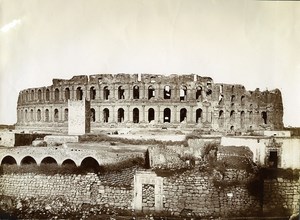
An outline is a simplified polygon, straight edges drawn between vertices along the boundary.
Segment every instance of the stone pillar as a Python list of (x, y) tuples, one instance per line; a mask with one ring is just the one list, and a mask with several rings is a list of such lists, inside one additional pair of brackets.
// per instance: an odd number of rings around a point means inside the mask
[(115, 117), (115, 107), (113, 104), (112, 109), (112, 113), (111, 114), (112, 118), (111, 122), (116, 122)]
[(193, 106), (190, 106), (190, 108), (187, 108), (187, 121), (188, 123), (192, 123), (193, 121), (193, 112), (194, 114)]
[(160, 116), (161, 114), (160, 109), (160, 105), (158, 105), (157, 108), (158, 109), (157, 114), (157, 123), (160, 123), (164, 121), (161, 121)]
[(145, 122), (145, 105), (142, 105), (142, 122)]

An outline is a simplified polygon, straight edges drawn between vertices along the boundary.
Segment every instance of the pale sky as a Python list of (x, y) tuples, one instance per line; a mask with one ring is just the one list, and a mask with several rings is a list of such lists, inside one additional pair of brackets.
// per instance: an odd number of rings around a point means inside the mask
[(238, 0), (234, 1), (200, 0), (0, 0), (0, 124), (12, 124), (16, 122), (16, 105), (19, 91), (27, 88), (51, 85), (53, 78), (70, 78), (75, 75), (103, 73), (169, 73), (188, 74), (192, 73), (212, 77), (215, 83), (243, 84), (249, 91), (260, 87), (260, 90), (279, 88), (282, 92), (284, 109), (284, 126), (300, 126), (300, 1), (249, 1)]

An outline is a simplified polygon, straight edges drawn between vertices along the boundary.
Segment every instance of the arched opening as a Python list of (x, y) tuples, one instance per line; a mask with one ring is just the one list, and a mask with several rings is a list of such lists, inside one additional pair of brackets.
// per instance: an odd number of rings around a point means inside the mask
[(25, 122), (29, 121), (28, 120), (28, 112), (26, 108), (25, 110)]
[(230, 101), (233, 102), (235, 101), (235, 95), (232, 95)]
[(230, 120), (233, 121), (235, 120), (235, 111), (233, 109), (230, 113)]
[(41, 110), (39, 108), (37, 111), (37, 121), (41, 121)]
[(133, 99), (139, 99), (139, 86), (135, 85), (133, 88)]
[(187, 87), (185, 86), (181, 86), (180, 91), (180, 101), (186, 101), (187, 99)]
[(99, 164), (96, 159), (95, 159), (92, 157), (86, 157), (86, 158), (82, 160), (81, 164), (81, 168), (82, 167), (85, 169), (95, 171), (99, 170)]
[(57, 165), (57, 162), (54, 158), (50, 157), (45, 157), (41, 162), (41, 164), (53, 164)]
[(155, 97), (155, 90), (153, 86), (149, 86), (148, 89), (148, 99), (150, 99), (154, 97)]
[(78, 87), (76, 90), (76, 99), (78, 100), (82, 100), (83, 98), (83, 89), (82, 91), (81, 87)]
[(22, 165), (37, 164), (34, 158), (30, 156), (28, 156), (24, 157), (21, 161), (21, 165)]
[(241, 111), (240, 119), (241, 121), (241, 128), (244, 128), (245, 124), (245, 112), (243, 111)]
[(202, 91), (202, 87), (198, 86), (196, 90), (196, 100), (199, 100), (201, 97)]
[(68, 109), (67, 107), (64, 111), (64, 120), (67, 121), (68, 121)]
[(231, 87), (231, 91), (233, 94), (234, 90), (234, 86)]
[(109, 109), (105, 108), (103, 111), (103, 121), (104, 123), (108, 123), (109, 117)]
[(123, 108), (119, 108), (118, 111), (118, 122), (120, 123), (124, 122), (124, 109)]
[(105, 86), (103, 90), (103, 96), (104, 100), (108, 100), (108, 99), (110, 92), (108, 88), (108, 86)]
[(2, 160), (1, 165), (10, 165), (17, 164), (16, 160), (11, 156), (5, 156)]
[(50, 93), (49, 89), (46, 89), (46, 101), (49, 101), (50, 99)]
[(186, 121), (187, 113), (187, 112), (186, 108), (182, 108), (180, 111), (180, 122)]
[(42, 99), (42, 92), (39, 88), (38, 93), (38, 100), (41, 101)]
[(150, 85), (148, 88), (148, 97), (149, 101), (151, 98), (155, 97), (155, 91), (154, 87)]
[(267, 124), (267, 112), (264, 111), (260, 114), (262, 115), (263, 123), (266, 124)]
[(241, 105), (244, 106), (245, 104), (245, 96), (241, 96)]
[(67, 159), (63, 161), (62, 166), (77, 167), (75, 162), (74, 161), (70, 159)]
[(70, 90), (71, 89), (67, 88), (65, 90), (65, 100), (69, 100), (70, 98)]
[(166, 85), (164, 88), (164, 99), (171, 99), (171, 90), (170, 86)]
[(31, 90), (31, 101), (35, 100), (34, 99), (34, 90)]
[(150, 122), (155, 120), (155, 112), (153, 108), (150, 108), (148, 111), (148, 120), (149, 124)]
[(95, 122), (95, 114), (96, 116), (95, 110), (96, 109), (92, 108), (90, 110), (90, 118), (91, 122)]
[(91, 87), (90, 90), (90, 100), (95, 100), (96, 96), (96, 89), (93, 87)]
[(34, 112), (32, 108), (30, 111), (30, 121), (34, 121), (34, 113), (33, 115)]
[(133, 111), (133, 123), (139, 123), (139, 109), (138, 108), (134, 108)]
[(169, 108), (165, 108), (164, 111), (164, 123), (168, 122), (169, 124), (171, 121), (171, 110)]
[(196, 123), (200, 123), (201, 122), (202, 114), (202, 109), (200, 108), (196, 110)]
[(219, 127), (223, 127), (224, 125), (224, 112), (225, 111), (221, 110), (219, 112), (218, 122), (219, 120)]
[(55, 109), (54, 112), (54, 121), (57, 122), (58, 122), (59, 118), (59, 113), (58, 109)]
[(122, 86), (119, 86), (118, 89), (118, 99), (125, 99), (125, 94), (124, 96), (125, 91)]
[(49, 122), (49, 110), (47, 108), (45, 111), (45, 122)]
[(232, 131), (234, 131), (234, 126), (231, 126), (230, 129)]
[(55, 91), (55, 101), (59, 101), (59, 89), (56, 88)]

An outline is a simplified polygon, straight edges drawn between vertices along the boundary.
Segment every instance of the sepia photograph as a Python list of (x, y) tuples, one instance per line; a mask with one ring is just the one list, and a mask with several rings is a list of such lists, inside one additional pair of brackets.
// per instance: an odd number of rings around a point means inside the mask
[(300, 1), (268, 0), (90, 0), (0, 0), (0, 219), (38, 219), (171, 220), (300, 220)]

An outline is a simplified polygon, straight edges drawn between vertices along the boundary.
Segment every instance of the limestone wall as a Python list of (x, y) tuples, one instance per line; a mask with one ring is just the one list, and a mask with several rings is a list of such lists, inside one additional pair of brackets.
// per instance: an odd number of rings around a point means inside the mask
[(242, 181), (247, 179), (248, 175), (245, 171), (228, 170), (225, 174), (224, 181), (235, 181), (240, 180), (240, 182), (232, 185), (228, 184), (218, 185), (216, 181), (216, 176), (198, 171), (187, 171), (182, 174), (177, 174), (170, 176), (157, 176), (154, 172), (148, 171), (140, 171), (135, 174), (133, 170), (120, 174), (97, 176), (96, 174), (78, 175), (53, 175), (53, 176), (30, 174), (5, 174), (0, 176), (0, 195), (21, 199), (32, 198), (42, 203), (39, 207), (45, 205), (44, 201), (48, 201), (51, 198), (61, 198), (71, 204), (79, 205), (84, 203), (94, 205), (106, 205), (110, 207), (130, 210), (134, 209), (142, 211), (164, 211), (172, 215), (182, 215), (183, 212), (192, 212), (197, 216), (204, 216), (208, 217), (213, 216), (254, 216), (258, 214), (267, 213), (271, 213), (277, 210), (286, 210), (286, 215), (291, 214), (299, 208), (299, 202), (300, 186), (299, 181), (290, 181), (281, 179), (275, 180), (265, 181), (263, 194), (259, 197), (250, 194), (246, 186)]
[[(178, 213), (185, 209), (189, 209), (200, 216), (229, 216), (227, 215), (235, 216), (242, 215), (251, 210), (252, 215), (254, 215), (260, 211), (259, 200), (253, 196), (249, 195), (248, 191), (244, 185), (220, 188), (214, 185), (213, 177), (199, 172), (195, 172), (179, 176), (176, 176), (164, 179), (164, 208), (170, 212)], [(235, 177), (229, 175), (227, 179), (234, 180)], [(245, 177), (245, 173), (240, 175)]]
[(57, 132), (56, 127), (66, 128), (68, 119), (68, 100), (91, 100), (91, 130), (94, 131), (101, 127), (151, 126), (184, 127), (226, 132), (245, 132), (249, 130), (281, 129), (283, 125), (282, 119), (283, 115), (283, 110), (281, 94), (279, 90), (261, 92), (257, 90), (248, 92), (243, 85), (215, 84), (210, 77), (202, 77), (194, 74), (186, 75), (179, 75), (173, 74), (169, 76), (152, 74), (99, 74), (90, 76), (76, 76), (69, 80), (57, 79), (53, 80), (53, 85), (45, 87), (25, 89), (19, 93), (17, 112), (17, 128), (39, 129), (45, 127), (52, 130)]
[(117, 185), (113, 185), (103, 184), (96, 174), (78, 175), (58, 175), (50, 176), (33, 174), (27, 173), (29, 174), (19, 174), (4, 175), (0, 176), (0, 189), (1, 195), (11, 196), (11, 197), (23, 199), (32, 197), (42, 201), (43, 199), (47, 199), (49, 197), (61, 197), (70, 203), (79, 204), (85, 203), (96, 204), (107, 204), (113, 207), (130, 209), (133, 194), (133, 190), (131, 186), (124, 187)]
[(267, 213), (277, 212), (279, 211), (283, 212), (294, 213), (299, 212), (300, 206), (300, 179), (298, 180), (290, 180), (279, 178), (276, 180), (268, 180), (264, 181), (264, 212)]

